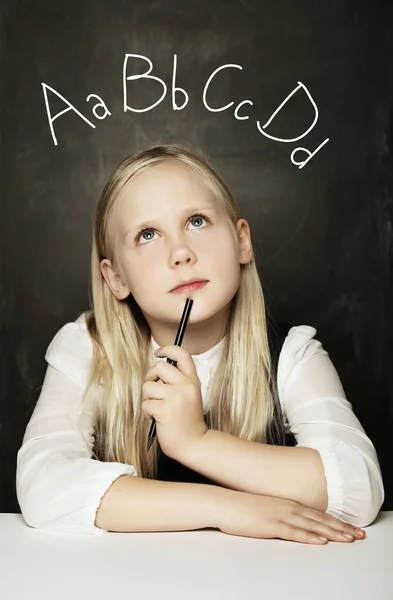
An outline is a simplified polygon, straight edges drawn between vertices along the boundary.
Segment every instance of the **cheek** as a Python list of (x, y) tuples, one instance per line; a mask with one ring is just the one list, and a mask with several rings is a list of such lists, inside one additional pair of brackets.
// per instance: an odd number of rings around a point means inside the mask
[(204, 248), (204, 253), (209, 256), (209, 260), (219, 268), (226, 272), (232, 270), (238, 261), (236, 248), (233, 243), (233, 241), (226, 236), (222, 236), (217, 238)]
[(198, 240), (196, 247), (197, 251), (203, 254), (208, 254), (218, 260), (224, 256), (232, 257), (234, 252), (236, 252), (233, 240), (228, 232), (219, 228), (214, 231), (211, 230)]
[(151, 253), (146, 253), (146, 255), (133, 261), (132, 274), (130, 278), (130, 284), (136, 291), (135, 298), (138, 303), (144, 304), (151, 297), (152, 289), (160, 289), (165, 290), (169, 286), (167, 269), (163, 266), (162, 257), (154, 255)]
[(137, 302), (138, 302), (138, 290), (143, 289), (145, 285), (149, 286), (150, 274), (154, 261), (138, 257), (137, 258), (130, 253), (125, 252), (121, 259), (120, 269), (126, 283)]

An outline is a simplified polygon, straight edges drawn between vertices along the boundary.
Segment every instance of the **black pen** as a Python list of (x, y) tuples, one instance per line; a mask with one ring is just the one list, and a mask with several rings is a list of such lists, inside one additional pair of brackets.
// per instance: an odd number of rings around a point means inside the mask
[[(193, 303), (193, 299), (187, 298), (174, 343), (174, 345), (181, 346), (187, 324)], [(156, 422), (153, 416), (151, 427), (149, 433), (147, 445), (147, 450), (148, 452), (156, 436)], [(177, 361), (167, 358), (167, 362), (175, 366), (177, 365)]]

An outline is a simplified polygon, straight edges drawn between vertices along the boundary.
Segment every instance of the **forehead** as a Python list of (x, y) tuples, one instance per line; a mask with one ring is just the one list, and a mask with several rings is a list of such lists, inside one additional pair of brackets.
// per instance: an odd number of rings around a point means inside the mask
[(149, 200), (164, 199), (170, 199), (173, 194), (186, 196), (190, 193), (204, 195), (213, 195), (211, 189), (204, 181), (201, 175), (191, 167), (176, 159), (166, 159), (160, 163), (150, 166), (135, 177), (124, 187), (119, 197), (119, 200), (132, 196), (132, 203), (136, 206), (140, 203), (145, 203)]
[(202, 206), (211, 206), (219, 210), (219, 204), (211, 188), (193, 168), (177, 160), (168, 159), (158, 164), (149, 167), (128, 182), (121, 191), (116, 201), (113, 213), (114, 219), (122, 231), (143, 219), (158, 218), (170, 214), (174, 217), (189, 206), (194, 207), (200, 201)]

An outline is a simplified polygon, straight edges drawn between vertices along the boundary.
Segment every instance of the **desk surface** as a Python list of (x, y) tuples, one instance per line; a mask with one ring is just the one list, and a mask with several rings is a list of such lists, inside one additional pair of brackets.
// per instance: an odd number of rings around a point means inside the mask
[(349, 544), (332, 542), (322, 546), (310, 545), (276, 539), (257, 539), (227, 535), (212, 529), (181, 532), (139, 533), (110, 533), (100, 536), (73, 534), (57, 534), (28, 527), (20, 514), (0, 514), (0, 598), (7, 600), (68, 600), (124, 598), (143, 600), (195, 600), (226, 599), (240, 600), (265, 598), (269, 600), (329, 600), (393, 600), (393, 511), (381, 511), (373, 524), (366, 528), (366, 538)]

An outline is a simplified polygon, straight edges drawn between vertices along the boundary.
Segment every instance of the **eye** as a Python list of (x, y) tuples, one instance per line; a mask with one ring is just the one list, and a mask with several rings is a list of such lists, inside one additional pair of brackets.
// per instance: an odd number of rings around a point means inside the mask
[[(196, 220), (204, 220), (208, 223), (211, 223), (211, 219), (203, 214), (201, 213), (195, 213), (190, 216), (189, 221)], [(151, 228), (145, 227), (138, 232), (135, 238), (135, 241), (138, 242), (144, 233), (148, 231), (151, 232), (155, 231)], [(143, 238), (146, 241), (151, 241), (152, 238), (149, 239)]]

